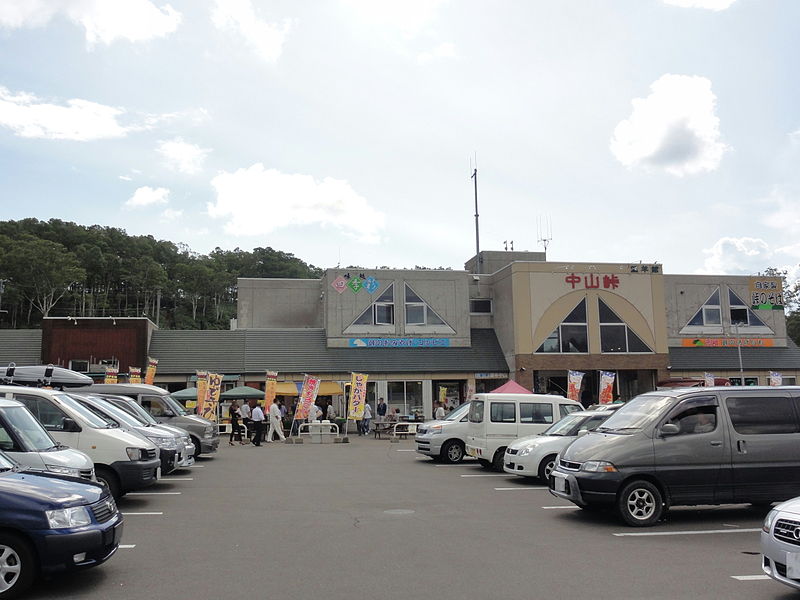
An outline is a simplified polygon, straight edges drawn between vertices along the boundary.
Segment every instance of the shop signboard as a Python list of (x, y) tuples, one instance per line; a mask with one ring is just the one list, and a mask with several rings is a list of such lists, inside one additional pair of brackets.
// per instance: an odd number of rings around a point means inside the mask
[(118, 381), (118, 367), (114, 366), (105, 366), (105, 372), (104, 383), (109, 384), (116, 384)]
[(751, 277), (749, 280), (749, 287), (751, 308), (758, 310), (784, 310), (784, 303), (782, 285), (782, 279), (777, 277)]
[(782, 374), (779, 372), (770, 372), (769, 381), (769, 386), (782, 386)]
[(682, 347), (772, 347), (775, 341), (771, 338), (684, 338), (682, 341)]
[(339, 294), (343, 293), (347, 287), (347, 280), (340, 275), (334, 279), (331, 285)]
[(142, 380), (141, 371), (141, 367), (129, 367), (129, 383), (134, 384), (141, 384)]
[(450, 347), (450, 338), (350, 338), (348, 341), (348, 347), (361, 348), (419, 348), (442, 347)]
[(714, 387), (715, 383), (715, 379), (716, 379), (714, 374), (706, 372), (705, 374), (704, 372), (704, 386), (707, 387)]

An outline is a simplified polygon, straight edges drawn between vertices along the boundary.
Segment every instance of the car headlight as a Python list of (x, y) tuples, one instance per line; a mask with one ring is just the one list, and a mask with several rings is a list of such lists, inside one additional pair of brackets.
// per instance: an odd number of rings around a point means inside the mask
[(215, 430), (216, 429), (212, 426), (208, 427), (206, 427), (204, 433), (204, 437), (208, 438), (213, 437)]
[(45, 464), (45, 469), (49, 472), (76, 477), (80, 477), (80, 469), (74, 467), (70, 467), (62, 465)]
[(519, 451), (518, 456), (526, 456), (531, 453), (534, 449), (536, 447), (532, 446), (525, 446)]
[(441, 434), (443, 431), (443, 426), (441, 424), (437, 425), (429, 426), (426, 433), (431, 434)]
[(174, 437), (158, 437), (154, 436), (152, 437), (148, 436), (148, 439), (154, 443), (157, 447), (169, 450), (176, 449), (177, 445)]
[(126, 452), (128, 456), (131, 461), (135, 461), (142, 460), (146, 455), (147, 451), (143, 449), (131, 447), (126, 448)]
[(773, 524), (779, 512), (777, 509), (772, 509), (767, 515), (764, 521), (762, 526), (762, 530), (766, 533), (770, 533)]
[(611, 463), (606, 461), (585, 461), (581, 467), (581, 471), (592, 472), (617, 472), (617, 468)]
[(91, 524), (89, 513), (84, 506), (46, 511), (45, 511), (50, 529), (56, 529), (78, 527)]

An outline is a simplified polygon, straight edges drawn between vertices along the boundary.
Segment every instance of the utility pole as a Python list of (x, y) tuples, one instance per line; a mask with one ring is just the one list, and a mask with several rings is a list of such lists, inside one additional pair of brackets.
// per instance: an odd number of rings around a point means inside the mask
[(474, 182), (475, 223), (476, 247), (476, 258), (477, 262), (476, 265), (477, 273), (481, 274), (481, 266), (482, 260), (480, 255), (479, 232), (479, 223), (478, 200), (477, 173), (477, 165), (475, 165), (471, 177)]

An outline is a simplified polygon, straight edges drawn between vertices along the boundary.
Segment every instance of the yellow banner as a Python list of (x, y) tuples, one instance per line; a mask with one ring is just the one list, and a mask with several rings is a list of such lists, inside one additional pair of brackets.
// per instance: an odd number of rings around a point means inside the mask
[(146, 371), (145, 380), (145, 384), (152, 385), (154, 384), (154, 379), (156, 372), (158, 361), (158, 359), (148, 358), (148, 363)]
[(350, 396), (348, 408), (348, 419), (361, 420), (364, 414), (367, 392), (367, 386), (368, 374), (352, 373), (350, 392)]
[(215, 422), (217, 421), (217, 407), (221, 390), (221, 386), (223, 377), (221, 374), (213, 373), (209, 373), (208, 378), (208, 396), (200, 414), (200, 416), (208, 420)]
[(197, 398), (196, 403), (197, 413), (201, 415), (208, 396), (208, 373), (204, 371), (197, 371)]
[(129, 383), (134, 384), (142, 384), (141, 368), (139, 367), (129, 367)]
[(439, 386), (439, 403), (443, 406), (446, 404), (447, 400), (447, 388), (444, 386)]
[(114, 384), (118, 383), (118, 367), (106, 366), (105, 370), (105, 374), (104, 383), (109, 384)]
[(278, 373), (273, 371), (266, 371), (265, 394), (265, 404), (264, 411), (268, 411), (276, 396), (277, 386), (277, 379)]

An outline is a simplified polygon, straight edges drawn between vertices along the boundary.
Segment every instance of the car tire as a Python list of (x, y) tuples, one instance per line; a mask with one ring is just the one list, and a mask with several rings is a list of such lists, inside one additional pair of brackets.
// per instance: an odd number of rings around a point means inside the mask
[(443, 445), (440, 453), (440, 457), (443, 462), (450, 464), (460, 463), (463, 459), (465, 452), (463, 443), (458, 440), (449, 440)]
[(645, 480), (638, 480), (627, 484), (619, 495), (617, 501), (617, 509), (624, 522), (630, 526), (652, 526), (660, 519), (665, 509), (662, 494), (654, 484)]
[(201, 452), (201, 444), (199, 439), (194, 437), (192, 437), (192, 441), (194, 445), (195, 449), (194, 457), (196, 458), (200, 456)]
[(37, 570), (34, 551), (29, 543), (21, 537), (13, 533), (3, 532), (0, 535), (0, 599), (4, 600), (14, 598), (23, 593), (32, 585)]
[(478, 461), (479, 465), (485, 469), (491, 469), (492, 467), (492, 462), (485, 459), (480, 459), (479, 457)]
[(106, 486), (114, 499), (116, 500), (120, 498), (122, 494), (121, 493), (119, 478), (113, 470), (105, 467), (98, 467), (96, 470), (96, 477), (99, 482)]
[(554, 454), (545, 457), (541, 462), (538, 469), (538, 475), (540, 480), (546, 484), (549, 482), (550, 474), (553, 470), (555, 466), (556, 455)]
[(506, 451), (506, 447), (501, 447), (496, 451), (492, 461), (492, 468), (496, 471), (500, 472), (504, 472), (503, 466), (504, 460), (504, 456)]

